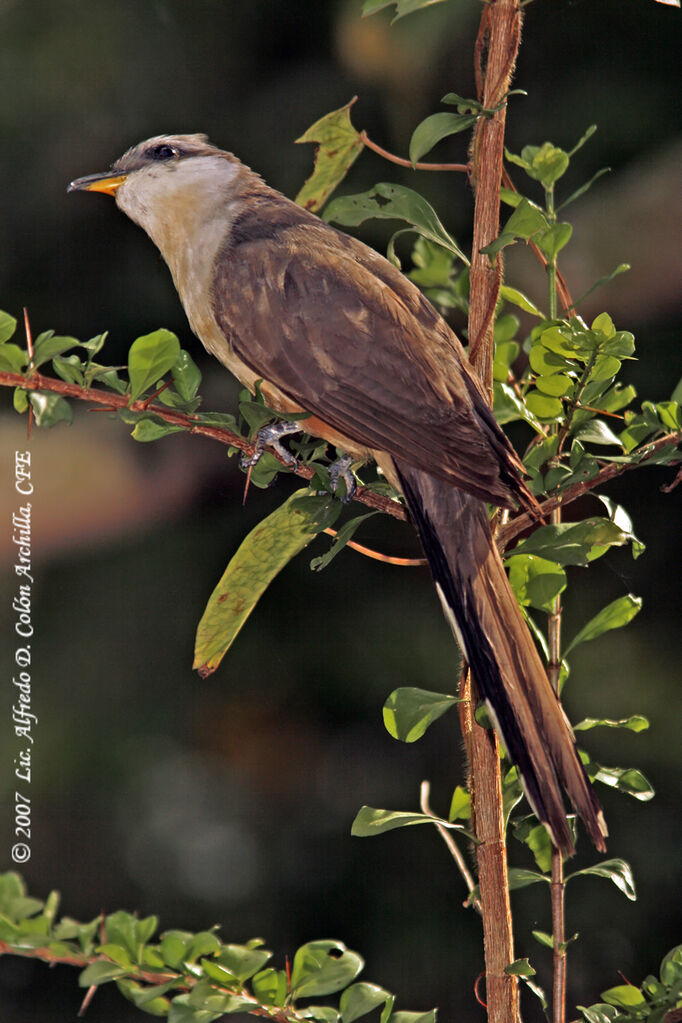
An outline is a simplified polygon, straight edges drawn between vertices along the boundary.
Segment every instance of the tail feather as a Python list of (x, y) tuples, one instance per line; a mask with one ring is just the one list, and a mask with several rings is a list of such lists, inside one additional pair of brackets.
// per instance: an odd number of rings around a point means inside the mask
[(548, 680), (542, 662), (519, 609), (491, 535), (484, 503), (406, 464), (395, 461), (405, 497), (421, 539), (445, 611), (511, 759), (515, 762), (533, 810), (549, 831), (556, 846), (567, 856), (575, 852), (563, 800), (564, 788), (576, 812), (581, 816), (596, 847), (604, 851), (607, 830), (601, 808), (579, 758), (571, 727)]

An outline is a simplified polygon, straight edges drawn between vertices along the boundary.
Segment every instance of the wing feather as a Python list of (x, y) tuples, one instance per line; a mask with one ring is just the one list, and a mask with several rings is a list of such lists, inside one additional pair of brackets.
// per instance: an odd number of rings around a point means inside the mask
[(212, 291), (214, 315), (237, 355), (255, 372), (274, 384), (305, 409), (362, 446), (386, 452), (485, 499), (507, 505), (518, 492), (518, 459), (493, 421), (458, 339), (416, 288), (386, 260), (360, 242), (333, 229), (314, 216), (277, 196), (269, 214), (267, 199), (258, 204), (250, 220), (241, 220), (217, 261)]

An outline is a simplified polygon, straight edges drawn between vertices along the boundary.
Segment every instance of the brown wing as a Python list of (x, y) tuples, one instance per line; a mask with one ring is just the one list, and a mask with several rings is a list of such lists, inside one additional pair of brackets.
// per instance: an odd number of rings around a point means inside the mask
[(271, 206), (265, 201), (248, 221), (237, 223), (228, 247), (219, 256), (213, 290), (214, 314), (238, 356), (263, 378), (275, 384), (301, 406), (362, 446), (386, 452), (483, 498), (507, 505), (518, 488), (518, 461), (491, 416), (467, 365), (459, 342), (421, 293), (384, 259), (359, 242), (335, 230), (276, 194)]

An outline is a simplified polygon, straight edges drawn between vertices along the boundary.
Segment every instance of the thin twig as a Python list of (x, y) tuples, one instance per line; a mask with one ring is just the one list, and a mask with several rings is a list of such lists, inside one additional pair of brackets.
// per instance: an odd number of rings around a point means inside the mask
[[(475, 883), (464, 858), (451, 833), (442, 824), (436, 824), (436, 828), (447, 846), (462, 876), (470, 894), (474, 891)], [(426, 780), (421, 783), (420, 792), (420, 807), (425, 814), (431, 817), (436, 817), (430, 807), (429, 801), (430, 789), (430, 783)], [(466, 905), (471, 905), (481, 914), (481, 907), (480, 900), (476, 898), (472, 900), (467, 900)]]
[(436, 171), (448, 171), (468, 173), (470, 169), (469, 164), (451, 163), (429, 163), (419, 162), (413, 163), (408, 159), (399, 157), (391, 153), (372, 141), (364, 130), (360, 133), (363, 144), (387, 160), (400, 166), (415, 170)]

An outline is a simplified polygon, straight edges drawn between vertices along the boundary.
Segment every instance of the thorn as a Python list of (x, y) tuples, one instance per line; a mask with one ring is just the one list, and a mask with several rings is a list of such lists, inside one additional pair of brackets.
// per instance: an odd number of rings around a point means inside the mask
[(172, 380), (168, 380), (163, 385), (141, 402), (141, 406), (142, 410), (146, 410), (155, 399), (166, 389), (172, 384)]
[(29, 357), (29, 361), (32, 362), (34, 354), (32, 335), (29, 318), (27, 307), (23, 307), (25, 333)]
[(242, 506), (245, 506), (247, 498), (249, 488), (251, 480), (252, 472), (255, 465), (249, 465), (246, 476), (243, 495), (242, 502)]

